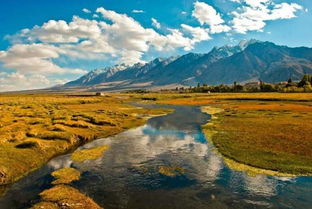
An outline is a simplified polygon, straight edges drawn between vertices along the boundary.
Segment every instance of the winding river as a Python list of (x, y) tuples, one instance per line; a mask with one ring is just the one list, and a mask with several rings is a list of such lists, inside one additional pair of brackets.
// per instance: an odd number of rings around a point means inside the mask
[(72, 185), (90, 197), (101, 206), (107, 209), (233, 209), (277, 208), (282, 209), (307, 209), (312, 208), (312, 177), (285, 178), (262, 175), (254, 176), (248, 176), (246, 173), (232, 170), (226, 166), (221, 157), (214, 150), (213, 146), (201, 131), (201, 126), (209, 120), (210, 116), (201, 112), (199, 107), (183, 106), (169, 107), (176, 110), (171, 114), (150, 119), (145, 125), (119, 134), (115, 136), (94, 141), (79, 148), (84, 149), (102, 145), (109, 145), (110, 149), (99, 159), (88, 161), (81, 163), (76, 163), (70, 160), (70, 154), (58, 157), (52, 160), (45, 166), (10, 186), (4, 196), (0, 198), (0, 209), (16, 209), (29, 207), (40, 198), (38, 194), (45, 189), (50, 187), (53, 179), (50, 173), (55, 170), (66, 167), (73, 167), (81, 171), (83, 177)]

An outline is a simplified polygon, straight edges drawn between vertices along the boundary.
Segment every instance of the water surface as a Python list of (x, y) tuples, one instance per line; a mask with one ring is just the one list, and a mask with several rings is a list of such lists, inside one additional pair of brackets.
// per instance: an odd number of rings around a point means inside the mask
[[(75, 163), (70, 160), (70, 154), (53, 159), (45, 166), (9, 187), (6, 195), (0, 198), (0, 209), (26, 208), (39, 199), (38, 194), (43, 190), (50, 187), (53, 179), (50, 174), (54, 170), (65, 167), (73, 167), (81, 171), (83, 177), (72, 185), (89, 196), (101, 206), (107, 209), (204, 209), (212, 208), (221, 209), (285, 208), (306, 209), (312, 208), (312, 181), (311, 177), (284, 178), (261, 175), (252, 177), (243, 172), (233, 171), (226, 166), (220, 156), (214, 151), (214, 147), (204, 135), (200, 127), (210, 119), (209, 115), (202, 113), (199, 107), (180, 106), (175, 108), (175, 113), (150, 119), (145, 125), (122, 133), (112, 137), (97, 140), (85, 145), (79, 149), (84, 149), (102, 145), (109, 145), (110, 149), (100, 158), (82, 163)], [(160, 172), (160, 167), (177, 168), (183, 171), (174, 176), (167, 176)]]

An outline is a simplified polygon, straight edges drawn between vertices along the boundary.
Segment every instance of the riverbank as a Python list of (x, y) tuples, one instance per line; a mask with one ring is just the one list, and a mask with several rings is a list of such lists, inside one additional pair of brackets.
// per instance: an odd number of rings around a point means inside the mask
[(168, 113), (170, 110), (158, 109), (145, 109), (128, 105), (129, 101), (133, 101), (129, 96), (125, 95), (114, 94), (103, 97), (98, 97), (87, 95), (5, 95), (1, 94), (0, 100), (0, 185), (5, 185), (16, 181), (30, 172), (40, 167), (53, 157), (66, 153), (85, 143), (95, 139), (114, 135), (123, 131), (143, 124), (149, 117)]
[(210, 106), (203, 111), (213, 115), (211, 121), (203, 128), (207, 138), (211, 140), (221, 154), (225, 157), (225, 161), (232, 169), (239, 170), (243, 170), (252, 174), (264, 174), (280, 176), (312, 176), (312, 139), (310, 135), (312, 128), (312, 124), (309, 122), (312, 118), (312, 94), (285, 94), (271, 93), (243, 94), (200, 94), (176, 98), (165, 99), (158, 102), (164, 104)]
[(264, 102), (254, 101), (242, 102), (232, 101), (232, 104), (221, 104), (225, 111), (219, 112), (212, 120), (212, 124), (204, 127), (205, 133), (212, 131), (215, 133), (210, 134), (210, 138), (221, 154), (235, 163), (227, 163), (233, 168), (238, 167), (236, 163), (254, 167), (260, 169), (274, 171), (275, 174), (284, 176), (288, 174), (293, 175), (308, 176), (312, 176), (312, 140), (309, 133), (312, 128), (311, 122), (312, 116), (312, 107), (310, 103), (306, 104), (282, 102)]

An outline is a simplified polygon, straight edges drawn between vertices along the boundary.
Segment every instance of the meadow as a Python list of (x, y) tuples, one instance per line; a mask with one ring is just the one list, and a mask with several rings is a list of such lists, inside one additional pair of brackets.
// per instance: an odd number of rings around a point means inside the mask
[[(104, 146), (73, 152), (77, 147), (92, 140), (113, 135), (134, 127), (144, 124), (147, 119), (154, 116), (170, 113), (170, 109), (147, 109), (130, 105), (135, 102), (139, 103), (179, 105), (194, 105), (202, 107), (202, 111), (211, 114), (212, 118), (202, 127), (207, 139), (214, 144), (218, 153), (223, 156), (225, 161), (230, 168), (245, 171), (252, 175), (263, 173), (270, 175), (291, 176), (312, 176), (312, 138), (310, 134), (312, 127), (312, 94), (306, 93), (221, 93), (209, 94), (145, 93), (141, 94), (127, 93), (116, 93), (103, 96), (60, 94), (38, 94), (0, 95), (0, 184), (5, 185), (16, 181), (30, 172), (40, 167), (53, 157), (72, 151), (71, 159), (77, 162), (99, 158), (110, 146)], [(72, 168), (66, 168), (51, 173), (54, 178), (50, 188), (40, 193), (40, 201), (33, 208), (92, 208), (101, 208), (94, 201), (71, 186), (71, 182), (80, 179), (80, 172)], [(185, 172), (182, 168), (161, 167), (158, 172), (167, 176), (175, 176)], [(0, 187), (0, 192), (5, 193), (5, 186)]]
[(211, 120), (203, 129), (207, 137), (215, 146), (220, 154), (224, 156), (225, 160), (232, 169), (245, 170), (252, 172), (263, 172), (269, 174), (286, 176), (291, 175), (312, 176), (312, 139), (311, 135), (312, 125), (312, 94), (306, 93), (236, 93), (225, 93), (223, 94), (204, 94), (182, 95), (161, 96), (153, 95), (158, 98), (158, 103), (164, 104), (183, 105), (197, 105), (207, 107), (206, 111), (214, 116)]
[(58, 155), (66, 153), (89, 141), (99, 138), (110, 136), (139, 125), (144, 124), (147, 118), (156, 115), (165, 114), (169, 110), (154, 109), (152, 110), (131, 106), (128, 103), (132, 101), (128, 95), (107, 95), (103, 97), (99, 97), (87, 95), (64, 95), (60, 94), (32, 95), (20, 94), (18, 95), (0, 95), (0, 185), (5, 185), (14, 182), (34, 170), (40, 167), (50, 159)]

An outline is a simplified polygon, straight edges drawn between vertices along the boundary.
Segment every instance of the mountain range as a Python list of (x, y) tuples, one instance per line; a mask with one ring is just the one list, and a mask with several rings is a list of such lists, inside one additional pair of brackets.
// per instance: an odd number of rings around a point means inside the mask
[(165, 58), (157, 58), (147, 63), (138, 63), (131, 66), (123, 64), (94, 70), (74, 81), (67, 83), (59, 88), (66, 89), (111, 90), (135, 89), (150, 88), (171, 88), (177, 86), (193, 86), (199, 83), (211, 85), (226, 84), (232, 84), (233, 82), (246, 83), (260, 80), (272, 83), (284, 81), (290, 78), (294, 80), (300, 80), (305, 73), (312, 74), (312, 48), (304, 47), (299, 47), (293, 48), (285, 46), (280, 46), (270, 42), (263, 42), (251, 39), (242, 41), (238, 45), (234, 46), (227, 45), (222, 47), (215, 47), (208, 53), (204, 54), (190, 53), (180, 56)]

